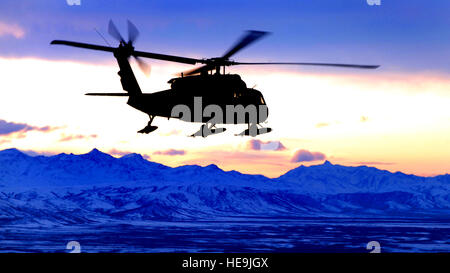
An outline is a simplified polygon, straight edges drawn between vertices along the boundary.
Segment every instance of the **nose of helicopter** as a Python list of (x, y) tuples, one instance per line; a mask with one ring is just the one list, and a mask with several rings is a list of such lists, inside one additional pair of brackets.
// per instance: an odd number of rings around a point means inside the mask
[(269, 110), (264, 98), (262, 94), (259, 90), (252, 88), (247, 88), (247, 90), (255, 103), (254, 103), (258, 110), (258, 124), (267, 120), (269, 114)]
[(252, 88), (248, 88), (248, 92), (251, 94), (256, 98), (258, 106), (259, 105), (266, 105), (265, 99), (264, 98), (262, 94), (259, 90)]

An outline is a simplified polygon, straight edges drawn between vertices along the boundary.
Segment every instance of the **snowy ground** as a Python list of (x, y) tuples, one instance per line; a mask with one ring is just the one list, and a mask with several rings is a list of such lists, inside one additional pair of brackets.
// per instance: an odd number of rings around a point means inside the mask
[(33, 226), (24, 227), (10, 226), (3, 226), (0, 233), (0, 252), (70, 252), (65, 247), (70, 240), (80, 242), (82, 252), (231, 252), (370, 252), (366, 248), (368, 241), (378, 241), (381, 246), (381, 252), (450, 252), (450, 221), (429, 220), (357, 219), (321, 218), (314, 219), (281, 220), (277, 219), (230, 219), (225, 221), (205, 222), (143, 222), (130, 224), (120, 223), (112, 223), (108, 225), (80, 225), (45, 228)]

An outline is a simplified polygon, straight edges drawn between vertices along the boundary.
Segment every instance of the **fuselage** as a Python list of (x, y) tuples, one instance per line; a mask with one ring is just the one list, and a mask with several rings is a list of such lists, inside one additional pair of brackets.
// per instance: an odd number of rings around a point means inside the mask
[[(256, 115), (257, 123), (263, 122), (267, 119), (268, 113), (267, 106), (261, 92), (252, 88), (248, 88), (239, 75), (230, 74), (222, 75), (219, 74), (215, 75), (203, 75), (175, 78), (170, 80), (171, 88), (163, 91), (147, 94), (138, 94), (129, 97), (128, 104), (133, 107), (152, 116), (157, 116), (171, 118), (179, 118), (186, 121), (206, 123), (216, 116), (216, 124), (240, 124), (252, 122), (252, 114)], [(177, 109), (184, 109), (190, 109), (190, 113), (185, 113), (181, 116), (177, 114)], [(222, 118), (218, 117), (222, 114)]]

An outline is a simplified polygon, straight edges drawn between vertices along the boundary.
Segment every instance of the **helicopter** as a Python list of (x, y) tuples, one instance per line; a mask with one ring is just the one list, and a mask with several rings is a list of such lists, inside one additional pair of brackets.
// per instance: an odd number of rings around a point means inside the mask
[[(119, 75), (122, 87), (126, 93), (87, 93), (88, 96), (123, 96), (128, 97), (127, 104), (136, 109), (145, 113), (149, 116), (149, 123), (137, 133), (149, 134), (159, 128), (151, 124), (155, 117), (174, 118), (189, 122), (196, 122), (203, 123), (198, 131), (190, 136), (206, 136), (224, 132), (227, 128), (219, 128), (215, 125), (236, 124), (245, 124), (249, 127), (238, 135), (254, 136), (271, 132), (271, 128), (264, 127), (261, 123), (265, 122), (268, 117), (268, 108), (265, 100), (261, 92), (253, 88), (248, 88), (246, 84), (238, 74), (227, 74), (225, 70), (228, 66), (247, 65), (291, 65), (324, 66), (367, 69), (374, 69), (380, 67), (376, 65), (365, 65), (326, 63), (285, 62), (237, 62), (230, 59), (236, 53), (258, 40), (269, 34), (269, 32), (252, 30), (246, 32), (222, 57), (206, 58), (202, 59), (148, 52), (134, 50), (134, 43), (139, 35), (139, 31), (133, 23), (127, 20), (128, 34), (128, 40), (126, 42), (111, 19), (108, 26), (108, 33), (120, 43), (117, 47), (105, 46), (62, 40), (52, 40), (51, 45), (63, 45), (113, 53), (119, 67)], [(143, 93), (134, 74), (129, 61), (130, 57), (134, 57), (138, 65), (145, 74), (149, 74), (150, 66), (143, 61), (140, 57), (192, 65), (203, 64), (191, 70), (179, 73), (177, 77), (169, 80), (170, 89), (151, 93)]]

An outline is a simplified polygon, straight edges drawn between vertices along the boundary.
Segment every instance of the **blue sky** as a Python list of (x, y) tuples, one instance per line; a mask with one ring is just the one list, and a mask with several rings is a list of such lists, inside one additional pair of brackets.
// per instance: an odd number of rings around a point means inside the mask
[(233, 1), (166, 1), (82, 0), (80, 6), (68, 6), (65, 0), (32, 1), (2, 0), (0, 4), (0, 22), (19, 25), (26, 32), (22, 40), (9, 36), (0, 37), (0, 56), (33, 56), (55, 59), (82, 59), (86, 61), (110, 60), (110, 55), (73, 49), (62, 49), (49, 46), (49, 42), (54, 39), (64, 39), (101, 44), (105, 43), (93, 29), (97, 28), (114, 45), (106, 30), (109, 19), (113, 19), (126, 36), (125, 25), (126, 18), (132, 20), (141, 31), (141, 36), (136, 46), (141, 50), (202, 57), (218, 56), (228, 49), (241, 34), (243, 30), (252, 29), (271, 31), (272, 35), (235, 56), (238, 60), (352, 62), (383, 65), (384, 70), (449, 72), (450, 46), (450, 1), (425, 1), (410, 0), (382, 1), (381, 6), (370, 6), (363, 0)]

